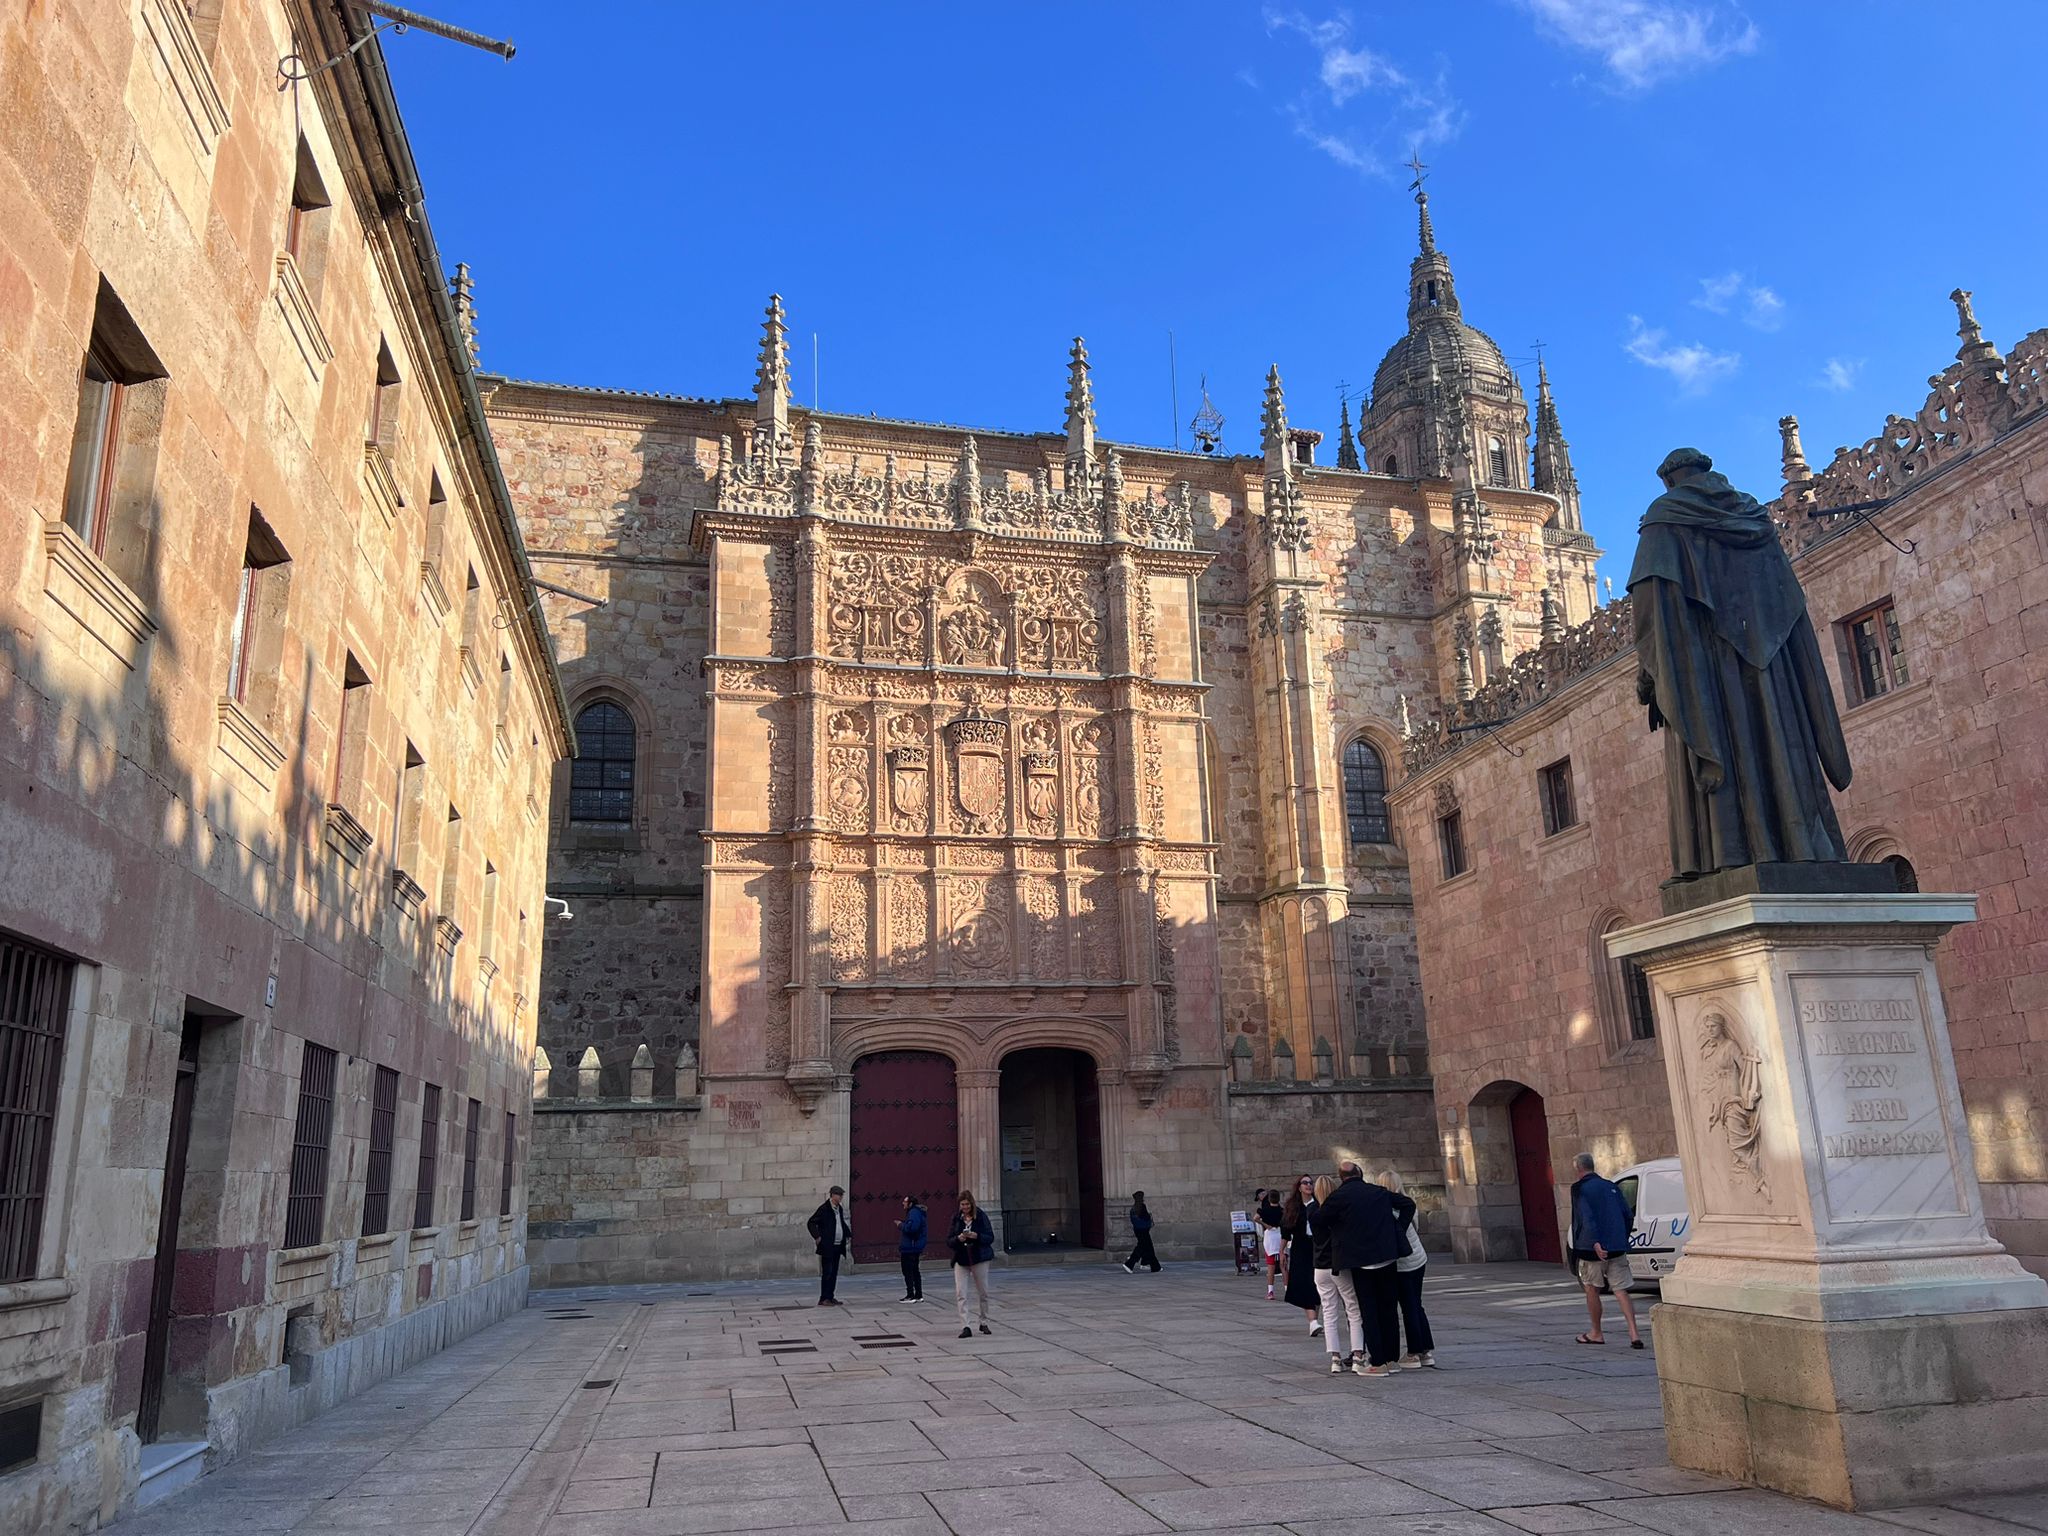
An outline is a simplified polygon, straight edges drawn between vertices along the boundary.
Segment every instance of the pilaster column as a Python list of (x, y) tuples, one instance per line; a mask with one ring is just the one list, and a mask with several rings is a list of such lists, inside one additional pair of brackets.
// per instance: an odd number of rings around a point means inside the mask
[(1001, 1241), (1001, 1179), (999, 1067), (957, 1070), (959, 1172), (963, 1187), (973, 1190), (979, 1204), (988, 1209)]

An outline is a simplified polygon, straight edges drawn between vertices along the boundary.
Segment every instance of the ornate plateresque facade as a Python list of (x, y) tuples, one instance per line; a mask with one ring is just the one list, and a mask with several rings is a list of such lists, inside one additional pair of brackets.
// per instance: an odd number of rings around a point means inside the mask
[[(1312, 463), (1317, 434), (1292, 428), (1277, 368), (1268, 377), (1257, 454), (1187, 453), (1098, 442), (1090, 358), (1075, 340), (1062, 433), (983, 432), (801, 410), (792, 403), (781, 301), (770, 303), (752, 399), (686, 400), (496, 381), (489, 409), (537, 568), (607, 603), (595, 612), (548, 600), (574, 710), (610, 701), (638, 726), (631, 819), (598, 826), (558, 787), (551, 886), (578, 906), (574, 934), (551, 934), (534, 1219), (538, 1262), (558, 1281), (774, 1270), (809, 1252), (800, 1224), (836, 1177), (863, 1207), (861, 1062), (908, 1050), (945, 1057), (958, 1085), (956, 1174), (1023, 1237), (1022, 1187), (1082, 1144), (1079, 1199), (1119, 1215), (1123, 1196), (1146, 1190), (1165, 1252), (1221, 1249), (1250, 1188), (1345, 1150), (1439, 1186), (1405, 866), (1383, 808), (1401, 761), (1403, 699), (1484, 684), (1554, 627), (1592, 612), (1594, 563), (1546, 383), (1533, 488), (1520, 388), (1490, 342), (1467, 349), (1488, 367), (1369, 404), (1330, 468)], [(1077, 1087), (1025, 1088), (1020, 1063), (1055, 1049), (1087, 1060)], [(1444, 317), (1415, 304), (1382, 373), (1398, 381)], [(1392, 443), (1424, 422), (1443, 470), (1402, 471)], [(675, 1194), (659, 1196), (618, 1162), (653, 1149)], [(1425, 214), (1425, 265), (1449, 281)], [(1495, 474), (1512, 416), (1514, 467)], [(1072, 1137), (1063, 1093), (1083, 1101)]]

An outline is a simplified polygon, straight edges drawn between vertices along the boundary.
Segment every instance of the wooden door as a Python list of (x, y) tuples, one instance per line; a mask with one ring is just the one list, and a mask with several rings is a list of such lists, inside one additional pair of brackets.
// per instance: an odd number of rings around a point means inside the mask
[(891, 1051), (865, 1056), (855, 1063), (850, 1107), (848, 1196), (853, 1258), (866, 1263), (894, 1260), (903, 1195), (914, 1194), (925, 1204), (932, 1231), (928, 1253), (943, 1253), (945, 1234), (959, 1191), (958, 1104), (953, 1063), (941, 1054), (916, 1051)]
[(1527, 1258), (1536, 1262), (1561, 1263), (1563, 1257), (1556, 1220), (1555, 1182), (1551, 1166), (1546, 1116), (1542, 1096), (1525, 1088), (1510, 1102), (1509, 1109), (1518, 1186), (1524, 1227)]

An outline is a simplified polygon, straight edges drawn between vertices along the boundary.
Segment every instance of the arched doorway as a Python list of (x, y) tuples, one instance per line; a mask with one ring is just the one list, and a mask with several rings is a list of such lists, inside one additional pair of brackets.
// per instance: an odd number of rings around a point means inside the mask
[(1560, 1263), (1563, 1256), (1557, 1227), (1554, 1174), (1551, 1165), (1546, 1113), (1541, 1095), (1525, 1087), (1507, 1103), (1527, 1258), (1535, 1262)]
[(1084, 1052), (1060, 1048), (1033, 1048), (1012, 1052), (1001, 1061), (999, 1095), (1002, 1237), (1007, 1250), (1104, 1247), (1105, 1230), (1099, 1085), (1094, 1060)]
[(932, 1214), (941, 1244), (959, 1186), (958, 1103), (953, 1062), (937, 1052), (879, 1051), (855, 1061), (850, 1105), (848, 1198), (855, 1260), (883, 1263), (895, 1258), (902, 1197), (915, 1193)]

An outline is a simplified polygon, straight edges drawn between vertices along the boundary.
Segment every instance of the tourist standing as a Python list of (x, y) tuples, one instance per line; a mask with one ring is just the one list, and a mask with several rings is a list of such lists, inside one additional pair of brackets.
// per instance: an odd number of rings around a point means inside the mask
[(928, 1220), (926, 1212), (914, 1194), (906, 1194), (902, 1199), (904, 1214), (899, 1223), (899, 1260), (906, 1288), (904, 1303), (922, 1302), (921, 1257), (928, 1241)]
[[(961, 1322), (960, 1338), (971, 1337), (976, 1321), (982, 1334), (990, 1334), (987, 1268), (993, 1257), (994, 1241), (991, 1221), (978, 1207), (972, 1191), (963, 1189), (959, 1193), (957, 1210), (951, 1222), (949, 1241), (958, 1309)], [(971, 1312), (969, 1298), (970, 1285), (975, 1297), (975, 1307)]]
[[(1415, 1217), (1411, 1214), (1403, 1230), (1405, 1250), (1395, 1261), (1396, 1280), (1401, 1323), (1407, 1346), (1398, 1363), (1405, 1369), (1434, 1367), (1432, 1332), (1421, 1300), (1427, 1262), (1427, 1253), (1420, 1240)], [(1396, 1194), (1403, 1194), (1403, 1181), (1396, 1170), (1389, 1168), (1378, 1174), (1378, 1184)]]
[(1122, 1267), (1129, 1273), (1134, 1273), (1140, 1263), (1146, 1264), (1154, 1274), (1160, 1272), (1161, 1267), (1154, 1250), (1151, 1234), (1153, 1219), (1146, 1205), (1144, 1192), (1139, 1191), (1134, 1194), (1129, 1214), (1129, 1220), (1134, 1236), (1134, 1248)]
[[(1315, 1179), (1314, 1192), (1317, 1203), (1317, 1217), (1311, 1222), (1311, 1258), (1325, 1326), (1324, 1336), (1330, 1353), (1330, 1374), (1340, 1374), (1348, 1362), (1354, 1370), (1364, 1370), (1369, 1362), (1364, 1346), (1364, 1322), (1351, 1272), (1334, 1266), (1329, 1220), (1322, 1212), (1338, 1182), (1326, 1174)], [(1343, 1333), (1348, 1318), (1350, 1349), (1345, 1351)]]
[(1285, 1242), (1282, 1230), (1283, 1210), (1278, 1189), (1261, 1189), (1256, 1192), (1256, 1217), (1259, 1227), (1267, 1277), (1266, 1299), (1275, 1300), (1275, 1279), (1281, 1267)]
[(836, 1185), (830, 1187), (827, 1200), (813, 1213), (806, 1226), (814, 1240), (820, 1264), (820, 1306), (839, 1306), (835, 1293), (840, 1261), (850, 1245), (850, 1221), (843, 1207), (844, 1189)]
[(1312, 1338), (1324, 1330), (1319, 1314), (1320, 1296), (1314, 1273), (1311, 1226), (1317, 1207), (1313, 1178), (1305, 1175), (1297, 1180), (1283, 1207), (1282, 1229), (1287, 1241), (1284, 1298), (1287, 1303), (1301, 1307), (1307, 1316), (1309, 1334)]
[(1339, 1166), (1339, 1182), (1322, 1206), (1323, 1218), (1331, 1226), (1331, 1255), (1333, 1266), (1351, 1271), (1365, 1325), (1367, 1362), (1354, 1368), (1359, 1375), (1382, 1378), (1398, 1372), (1399, 1344), (1398, 1288), (1394, 1263), (1405, 1248), (1400, 1231), (1415, 1214), (1412, 1200), (1365, 1181), (1356, 1163), (1346, 1158)]
[(1596, 1174), (1593, 1156), (1582, 1152), (1575, 1157), (1572, 1198), (1571, 1247), (1577, 1276), (1584, 1289), (1591, 1327), (1576, 1337), (1577, 1344), (1604, 1345), (1601, 1285), (1612, 1288), (1626, 1323), (1632, 1349), (1644, 1349), (1629, 1291), (1633, 1278), (1628, 1252), (1631, 1224), (1629, 1209), (1617, 1186)]

